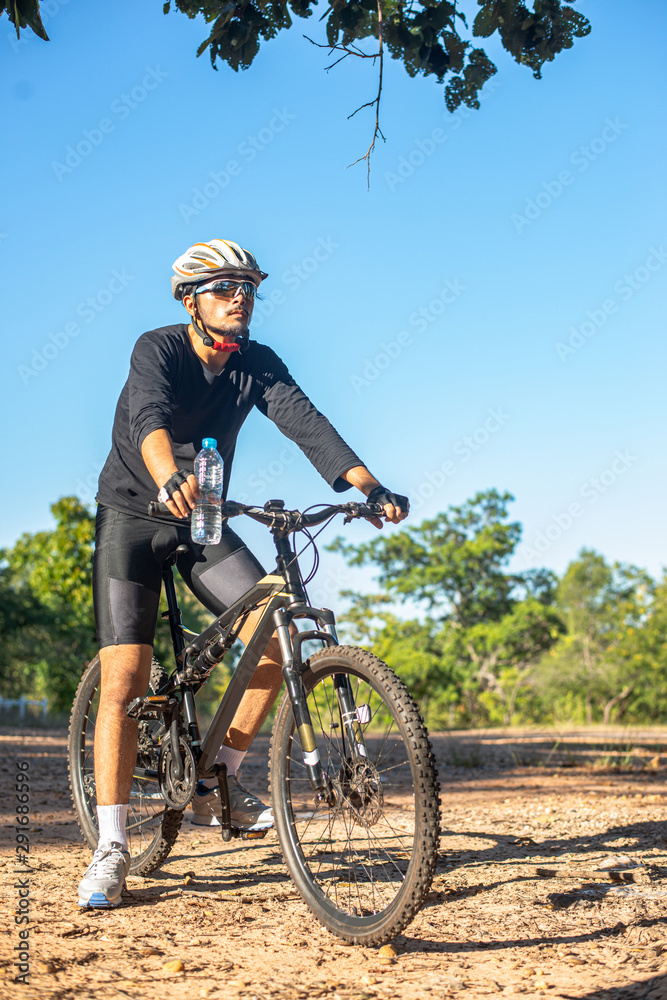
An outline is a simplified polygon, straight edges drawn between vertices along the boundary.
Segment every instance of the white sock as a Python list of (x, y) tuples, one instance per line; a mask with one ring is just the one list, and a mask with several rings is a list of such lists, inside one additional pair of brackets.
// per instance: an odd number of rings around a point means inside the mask
[(99, 843), (112, 841), (120, 843), (125, 850), (128, 846), (126, 828), (126, 822), (128, 807), (127, 803), (114, 805), (97, 806), (97, 811), (99, 827)]
[[(239, 751), (223, 745), (220, 749), (215, 759), (215, 763), (220, 764), (225, 763), (227, 766), (227, 773), (228, 777), (235, 776), (245, 756), (247, 751)], [(206, 788), (210, 788), (217, 787), (218, 783), (217, 778), (204, 779), (203, 783)]]

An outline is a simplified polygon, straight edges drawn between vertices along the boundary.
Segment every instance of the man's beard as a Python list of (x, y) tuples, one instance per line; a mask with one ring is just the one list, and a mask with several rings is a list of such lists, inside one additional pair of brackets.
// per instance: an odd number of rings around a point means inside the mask
[(204, 316), (201, 316), (201, 321), (209, 333), (219, 337), (235, 337), (243, 335), (248, 331), (249, 323), (249, 319), (247, 315), (243, 318), (233, 319), (225, 319), (222, 323), (218, 324), (209, 323)]

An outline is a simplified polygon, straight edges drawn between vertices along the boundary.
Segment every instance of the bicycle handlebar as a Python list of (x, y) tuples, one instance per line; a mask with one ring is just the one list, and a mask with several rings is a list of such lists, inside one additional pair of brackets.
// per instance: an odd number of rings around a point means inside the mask
[[(378, 503), (369, 503), (350, 502), (343, 504), (329, 505), (314, 513), (305, 513), (295, 510), (286, 510), (276, 505), (283, 502), (270, 501), (263, 507), (248, 505), (233, 501), (221, 501), (221, 513), (224, 519), (244, 514), (257, 521), (270, 527), (295, 532), (319, 525), (339, 513), (346, 513), (346, 522), (352, 519), (375, 517), (383, 513), (383, 507)], [(153, 501), (148, 504), (148, 513), (151, 517), (171, 513), (164, 503)]]

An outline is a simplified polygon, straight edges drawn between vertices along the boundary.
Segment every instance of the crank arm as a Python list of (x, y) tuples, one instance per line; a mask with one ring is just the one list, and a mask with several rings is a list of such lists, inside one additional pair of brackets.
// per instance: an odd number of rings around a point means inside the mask
[(227, 774), (227, 765), (224, 763), (218, 766), (217, 775), (220, 796), (221, 812), (221, 833), (223, 841), (228, 842), (234, 834), (231, 825), (231, 812), (228, 781)]

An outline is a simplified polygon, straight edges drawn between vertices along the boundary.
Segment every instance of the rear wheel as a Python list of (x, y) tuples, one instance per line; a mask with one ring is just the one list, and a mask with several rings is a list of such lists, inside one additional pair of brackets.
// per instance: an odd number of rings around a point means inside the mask
[[(355, 943), (382, 944), (400, 933), (418, 912), (431, 885), (437, 859), (439, 831), (439, 789), (434, 760), (425, 726), (407, 689), (385, 663), (363, 649), (341, 646), (321, 650), (308, 660), (303, 679), (322, 765), (332, 784), (336, 800), (333, 805), (318, 801), (308, 782), (289, 697), (284, 696), (276, 716), (271, 747), (271, 789), (276, 828), (285, 862), (302, 897), (322, 924), (338, 936)], [(368, 757), (359, 758), (345, 739), (334, 679), (343, 675), (349, 679)]]
[[(89, 846), (94, 850), (98, 842), (94, 764), (94, 739), (99, 699), (101, 671), (99, 655), (88, 666), (81, 680), (74, 701), (70, 720), (68, 750), (70, 786), (78, 823)], [(176, 840), (182, 820), (182, 811), (167, 809), (156, 780), (134, 777), (131, 789), (127, 821), (128, 847), (131, 856), (130, 873), (135, 874), (147, 874), (159, 867), (170, 852)], [(165, 729), (160, 720), (143, 720), (139, 724), (138, 739), (137, 766), (157, 772), (160, 741)], [(155, 692), (167, 676), (157, 660), (153, 657), (149, 685), (151, 692)]]

